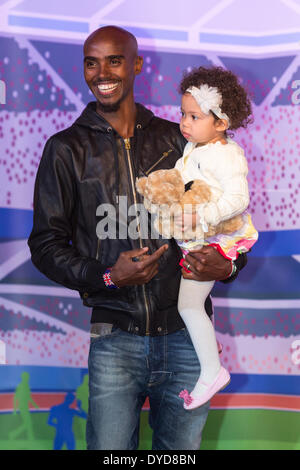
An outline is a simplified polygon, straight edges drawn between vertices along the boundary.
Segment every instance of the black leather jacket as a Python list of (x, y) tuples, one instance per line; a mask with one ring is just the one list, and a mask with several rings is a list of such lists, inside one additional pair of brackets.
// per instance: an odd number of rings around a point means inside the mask
[[(185, 327), (177, 311), (177, 300), (181, 271), (179, 266), (180, 252), (174, 240), (130, 238), (98, 239), (95, 228), (106, 214), (99, 215), (101, 211), (97, 210), (100, 204), (107, 203), (116, 207), (116, 219), (121, 221), (123, 213), (119, 212), (119, 195), (127, 196), (127, 207), (143, 202), (135, 190), (135, 179), (154, 170), (172, 168), (182, 153), (185, 143), (177, 124), (155, 117), (152, 112), (137, 103), (137, 117), (134, 138), (122, 139), (96, 111), (96, 102), (91, 102), (71, 127), (56, 134), (47, 141), (37, 174), (34, 198), (34, 225), (28, 242), (34, 265), (50, 279), (68, 288), (78, 290), (86, 306), (93, 308), (92, 322), (108, 322), (137, 335), (163, 335)], [(150, 254), (167, 241), (169, 248), (161, 258), (159, 273), (148, 283), (142, 286), (131, 286), (118, 289), (107, 289), (101, 276), (107, 268), (115, 264), (121, 252), (148, 245)], [(246, 261), (246, 256), (239, 257), (239, 269)], [(206, 303), (207, 311), (212, 312), (209, 298)], [(118, 224), (117, 235), (120, 228)]]

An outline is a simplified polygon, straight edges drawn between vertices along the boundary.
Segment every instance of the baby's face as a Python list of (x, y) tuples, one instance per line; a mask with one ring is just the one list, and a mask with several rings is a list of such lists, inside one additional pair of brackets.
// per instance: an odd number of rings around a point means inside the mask
[(210, 113), (208, 115), (204, 114), (194, 98), (190, 93), (185, 93), (182, 97), (181, 109), (182, 115), (180, 123), (180, 129), (182, 134), (188, 141), (205, 145), (220, 135), (216, 128), (214, 116)]

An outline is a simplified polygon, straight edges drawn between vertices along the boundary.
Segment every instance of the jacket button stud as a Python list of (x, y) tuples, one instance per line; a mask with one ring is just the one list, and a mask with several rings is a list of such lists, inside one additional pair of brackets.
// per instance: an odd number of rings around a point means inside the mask
[(83, 299), (84, 297), (85, 299), (88, 298), (89, 294), (85, 292), (83, 295)]
[(137, 332), (139, 331), (139, 327), (136, 326), (135, 329), (136, 333)]
[(159, 332), (163, 331), (162, 330), (162, 327), (158, 327), (157, 330)]

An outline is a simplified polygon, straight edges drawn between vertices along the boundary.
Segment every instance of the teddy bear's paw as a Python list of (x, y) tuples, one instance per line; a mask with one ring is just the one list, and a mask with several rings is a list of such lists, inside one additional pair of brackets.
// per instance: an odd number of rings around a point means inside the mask
[(239, 215), (223, 222), (222, 225), (222, 233), (226, 234), (233, 233), (241, 229), (244, 223), (243, 219), (241, 215)]
[(180, 203), (173, 203), (170, 207), (170, 214), (174, 215), (175, 216), (182, 216), (182, 207)]

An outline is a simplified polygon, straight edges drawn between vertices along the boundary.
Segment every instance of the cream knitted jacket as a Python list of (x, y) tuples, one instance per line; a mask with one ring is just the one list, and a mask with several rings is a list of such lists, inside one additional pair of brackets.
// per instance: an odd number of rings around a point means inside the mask
[(216, 225), (222, 221), (233, 217), (244, 212), (249, 204), (249, 196), (247, 179), (248, 167), (243, 149), (235, 142), (228, 138), (226, 145), (220, 142), (207, 144), (203, 146), (196, 147), (196, 144), (189, 142), (186, 144), (183, 155), (176, 163), (175, 167), (180, 171), (185, 184), (193, 180), (198, 179), (204, 180), (210, 187), (212, 194), (212, 200), (208, 203), (204, 205), (202, 213), (206, 224)]

